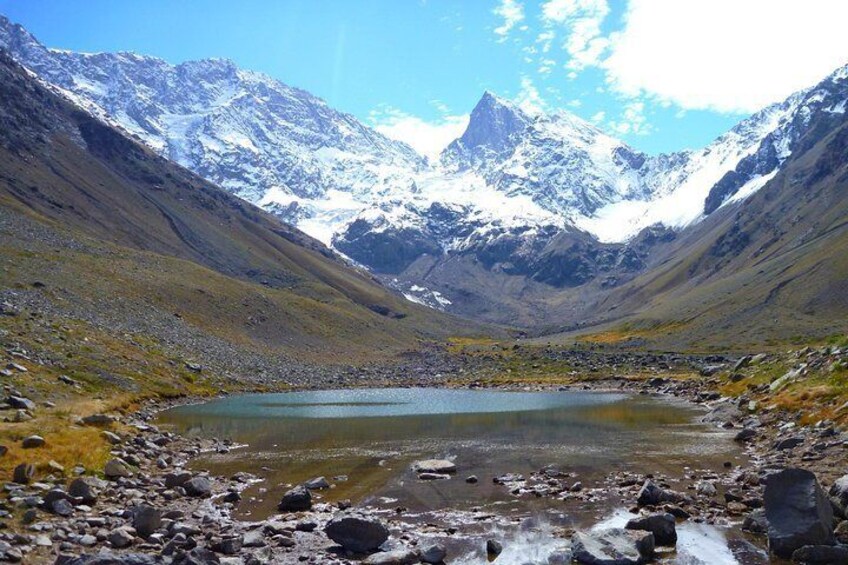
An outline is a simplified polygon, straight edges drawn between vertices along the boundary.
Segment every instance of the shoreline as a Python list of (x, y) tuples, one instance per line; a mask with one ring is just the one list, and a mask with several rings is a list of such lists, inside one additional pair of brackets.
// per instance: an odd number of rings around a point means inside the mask
[[(346, 559), (321, 532), (319, 527), (344, 511), (337, 506), (318, 502), (308, 513), (285, 514), (258, 522), (240, 520), (232, 516), (241, 494), (256, 478), (244, 472), (226, 479), (186, 470), (196, 457), (211, 450), (233, 450), (231, 442), (180, 436), (149, 425), (160, 412), (177, 406), (202, 403), (240, 393), (235, 392), (211, 397), (186, 397), (175, 399), (150, 399), (122, 421), (136, 431), (115, 444), (113, 454), (130, 458), (139, 470), (101, 486), (101, 499), (89, 512), (84, 505), (67, 518), (42, 513), (34, 531), (83, 530), (94, 532), (52, 541), (48, 551), (43, 538), (22, 558), (34, 563), (88, 563), (72, 556), (102, 550), (123, 554), (142, 553), (157, 562), (154, 557), (168, 551), (173, 555), (192, 552), (192, 542), (174, 543), (192, 537), (184, 533), (202, 530), (205, 544), (219, 558), (250, 555), (259, 561), (292, 562), (315, 559)], [(762, 486), (759, 478), (778, 466), (799, 465), (814, 469), (826, 486), (844, 471), (837, 467), (845, 461), (826, 452), (821, 459), (807, 460), (794, 449), (775, 453), (769, 446), (787, 433), (770, 420), (760, 423), (756, 439), (745, 442), (746, 465), (714, 480), (703, 480), (691, 474), (679, 478), (659, 477), (608, 477), (607, 484), (583, 485), (583, 492), (615, 486), (624, 500), (635, 500), (645, 478), (655, 480), (664, 488), (681, 485), (688, 480), (694, 493), (685, 492), (681, 504), (654, 506), (650, 508), (687, 514), (692, 521), (735, 528), (762, 505)], [(511, 391), (583, 391), (657, 395), (669, 401), (686, 403), (706, 410), (705, 419), (710, 425), (741, 431), (747, 414), (727, 410), (733, 399), (717, 396), (707, 384), (698, 380), (651, 379), (611, 377), (560, 383), (483, 385), (470, 378), (465, 382), (444, 382), (421, 387), (421, 380), (411, 379), (402, 384), (396, 381), (391, 386), (402, 388), (456, 388)], [(168, 533), (142, 537), (128, 528), (136, 519), (122, 507), (143, 502), (164, 505), (158, 529)], [(173, 482), (206, 479), (208, 490), (192, 495)], [(356, 510), (365, 516), (399, 523), (384, 510), (364, 506)], [(399, 540), (414, 541), (421, 532), (395, 531)], [(522, 496), (530, 492), (527, 481), (509, 486)], [(288, 388), (286, 391), (328, 389), (330, 387)], [(360, 383), (362, 388), (380, 387), (385, 384)], [(721, 503), (721, 493), (734, 493), (730, 498)], [(564, 491), (553, 489), (550, 496), (562, 495)], [(116, 547), (115, 541), (128, 544), (123, 548)], [(713, 483), (713, 488), (699, 486), (704, 483)], [(124, 495), (131, 490), (135, 500)]]

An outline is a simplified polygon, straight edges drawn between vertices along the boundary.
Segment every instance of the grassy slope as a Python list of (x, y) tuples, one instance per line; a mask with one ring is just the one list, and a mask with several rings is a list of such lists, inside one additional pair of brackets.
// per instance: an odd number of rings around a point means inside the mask
[(745, 202), (724, 208), (684, 234), (654, 259), (654, 264), (644, 275), (604, 295), (594, 306), (592, 316), (598, 323), (595, 327), (557, 336), (556, 341), (568, 341), (582, 335), (580, 339), (605, 342), (631, 341), (651, 347), (704, 350), (749, 350), (775, 345), (813, 341), (848, 331), (848, 189), (848, 124), (843, 124), (819, 141), (799, 151), (772, 181)]
[[(228, 388), (286, 387), (286, 382), (327, 367), (394, 362), (403, 354), (452, 334), (480, 332), (479, 326), (410, 303), (375, 282), (369, 275), (350, 267), (314, 240), (156, 155), (44, 89), (0, 53), (0, 304), (17, 315), (0, 315), (0, 345), (5, 363), (13, 361), (29, 369), (4, 378), (4, 384), (39, 403), (32, 421), (14, 422), (14, 411), (3, 412), (6, 420), (0, 424), (0, 442), (10, 450), (0, 461), (0, 476), (7, 478), (16, 463), (27, 460), (39, 465), (39, 477), (49, 472), (49, 460), (64, 466), (66, 475), (76, 463), (99, 471), (110, 450), (98, 430), (74, 424), (78, 417), (103, 412), (129, 410), (142, 399), (154, 396), (204, 395)], [(23, 451), (18, 440), (36, 431), (48, 440), (45, 448)], [(201, 373), (187, 369), (188, 362), (202, 364)], [(59, 380), (62, 374), (79, 384), (72, 387)]]

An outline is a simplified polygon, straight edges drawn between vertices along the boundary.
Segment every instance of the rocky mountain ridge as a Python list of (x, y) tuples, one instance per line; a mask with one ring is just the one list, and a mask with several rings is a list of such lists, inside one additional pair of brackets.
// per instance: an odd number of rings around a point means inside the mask
[(507, 275), (557, 288), (579, 286), (594, 280), (611, 287), (627, 281), (644, 269), (653, 248), (726, 206), (749, 198), (775, 175), (818, 115), (845, 112), (847, 69), (842, 68), (816, 86), (758, 112), (704, 148), (654, 156), (643, 154), (570, 113), (530, 111), (486, 91), (472, 112), (468, 129), (444, 151), (438, 163), (429, 162), (403, 143), (386, 138), (349, 115), (335, 111), (318, 98), (266, 76), (237, 68), (231, 61), (213, 59), (172, 65), (156, 58), (128, 53), (84, 54), (45, 48), (27, 30), (0, 18), (0, 45), (36, 75), (83, 107), (136, 136), (151, 148), (241, 197), (265, 208), (379, 275), (411, 299), (449, 310), (469, 297), (433, 268), (471, 261), (495, 276)]

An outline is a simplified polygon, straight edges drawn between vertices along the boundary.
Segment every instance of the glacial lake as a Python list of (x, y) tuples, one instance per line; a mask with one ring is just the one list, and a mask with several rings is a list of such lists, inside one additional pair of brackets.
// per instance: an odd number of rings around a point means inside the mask
[[(185, 435), (229, 439), (242, 446), (225, 453), (204, 454), (192, 466), (225, 476), (248, 470), (264, 480), (248, 489), (237, 511), (240, 518), (262, 519), (275, 513), (279, 497), (287, 487), (323, 475), (334, 487), (317, 493), (319, 500), (331, 502), (349, 498), (354, 504), (405, 508), (420, 513), (470, 509), (520, 515), (548, 511), (562, 501), (509, 494), (509, 489), (491, 479), (506, 473), (530, 474), (551, 465), (589, 486), (616, 471), (681, 475), (686, 468), (722, 473), (724, 461), (736, 465), (745, 457), (726, 432), (696, 422), (702, 411), (688, 404), (645, 395), (577, 391), (525, 392), (424, 388), (352, 389), (229, 396), (201, 404), (178, 407), (162, 412), (157, 424)], [(459, 468), (451, 480), (420, 481), (410, 467), (415, 460), (432, 458), (451, 459)], [(597, 519), (602, 513), (633, 501), (611, 501), (570, 510), (562, 520), (576, 526)], [(475, 474), (480, 482), (470, 485), (463, 479)]]

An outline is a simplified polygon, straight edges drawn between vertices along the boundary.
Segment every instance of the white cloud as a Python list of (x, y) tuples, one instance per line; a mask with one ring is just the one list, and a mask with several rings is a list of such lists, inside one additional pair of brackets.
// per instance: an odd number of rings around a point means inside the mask
[[(645, 115), (645, 106), (644, 102), (637, 100), (632, 100), (624, 104), (621, 116), (618, 120), (609, 120), (608, 125), (611, 130), (620, 135), (646, 135), (652, 132), (653, 128)], [(603, 112), (598, 112), (593, 119), (601, 115), (600, 119), (603, 119)]]
[(606, 0), (549, 0), (542, 5), (542, 21), (549, 28), (556, 26), (564, 28), (566, 38), (562, 46), (570, 57), (566, 67), (573, 72), (579, 71), (589, 66), (598, 64), (609, 45), (609, 39), (603, 36), (601, 30), (601, 24), (609, 13), (609, 7)]
[[(630, 0), (623, 30), (610, 36), (610, 54), (600, 65), (606, 72), (609, 85), (619, 93), (630, 96), (648, 95), (662, 101), (671, 102), (685, 109), (708, 109), (724, 112), (751, 112), (783, 99), (795, 91), (813, 85), (832, 71), (848, 62), (848, 35), (845, 31), (845, 23), (848, 19), (848, 2), (841, 0), (776, 1), (772, 0), (712, 0), (708, 2), (682, 2), (678, 0)], [(590, 47), (584, 51), (587, 62), (595, 55)], [(553, 0), (561, 5), (573, 2)]]
[[(434, 121), (426, 121), (419, 117), (411, 115), (391, 107), (382, 107), (370, 112), (369, 119), (374, 129), (390, 138), (404, 142), (408, 144), (421, 154), (432, 159), (437, 158), (440, 152), (451, 142), (462, 135), (468, 124), (469, 115), (451, 115), (445, 114), (440, 118)], [(437, 101), (436, 106), (446, 110), (444, 105)]]
[(517, 0), (501, 0), (499, 4), (492, 12), (503, 19), (503, 24), (493, 30), (499, 37), (498, 42), (506, 41), (509, 31), (525, 18), (523, 4)]
[(532, 80), (526, 76), (521, 76), (521, 88), (515, 101), (521, 109), (530, 114), (537, 114), (545, 112), (548, 108), (548, 104), (542, 97)]

